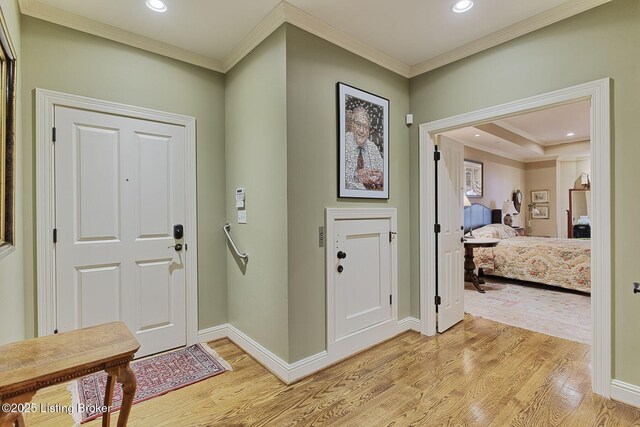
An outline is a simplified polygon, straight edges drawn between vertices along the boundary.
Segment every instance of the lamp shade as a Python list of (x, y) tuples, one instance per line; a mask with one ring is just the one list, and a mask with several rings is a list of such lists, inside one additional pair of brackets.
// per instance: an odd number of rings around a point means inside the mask
[(464, 195), (464, 206), (466, 207), (471, 206), (471, 203), (466, 195)]
[(513, 201), (508, 201), (508, 200), (503, 203), (502, 210), (504, 215), (516, 215), (519, 213), (518, 212), (515, 207)]

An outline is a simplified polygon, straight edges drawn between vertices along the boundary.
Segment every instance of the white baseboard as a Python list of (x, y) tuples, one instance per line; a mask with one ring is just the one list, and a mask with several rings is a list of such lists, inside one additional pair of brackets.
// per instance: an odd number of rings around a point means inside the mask
[(611, 399), (618, 401), (640, 408), (640, 387), (632, 384), (627, 383), (617, 380), (613, 380), (611, 384)]
[(206, 343), (212, 341), (218, 340), (223, 338), (227, 338), (229, 333), (228, 334), (229, 323), (220, 325), (208, 328), (198, 331), (198, 343)]
[(407, 317), (397, 322), (399, 323), (397, 324), (404, 330), (412, 330), (417, 332), (421, 332), (421, 326), (420, 319), (419, 319), (412, 317)]
[[(228, 338), (286, 384), (290, 384), (351, 356), (358, 352), (375, 344), (371, 343), (362, 348), (355, 348), (348, 355), (343, 352), (330, 355), (327, 351), (323, 351), (293, 363), (288, 363), (241, 331), (231, 324), (225, 324), (198, 331), (198, 341), (204, 343), (224, 338)], [(386, 328), (384, 337), (381, 336), (377, 343), (382, 342), (408, 330), (420, 331), (420, 323), (418, 319), (407, 317)]]

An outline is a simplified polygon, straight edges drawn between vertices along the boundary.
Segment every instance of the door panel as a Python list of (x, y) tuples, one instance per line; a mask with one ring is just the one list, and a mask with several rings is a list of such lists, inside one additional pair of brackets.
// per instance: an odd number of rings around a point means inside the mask
[(170, 237), (171, 223), (171, 209), (170, 202), (171, 186), (170, 159), (171, 155), (170, 138), (165, 136), (146, 135), (137, 133), (136, 135), (138, 146), (139, 166), (138, 170), (139, 174), (138, 178), (139, 186), (137, 193), (137, 197), (140, 215), (138, 220), (139, 228), (138, 238)]
[(56, 194), (56, 224), (58, 239), (56, 246), (57, 328), (60, 332), (115, 320), (123, 320), (142, 345), (138, 357), (181, 346), (186, 344), (186, 324), (184, 254), (173, 249), (175, 243), (184, 243), (173, 238), (173, 224), (185, 224), (185, 182), (184, 159), (185, 132), (184, 127), (56, 106), (55, 115), (57, 138), (55, 146)]
[[(391, 290), (390, 245), (389, 240), (390, 220), (375, 220), (339, 220), (335, 222), (335, 254), (342, 250), (347, 256), (340, 261), (337, 257), (329, 262), (336, 262), (335, 277), (335, 313), (336, 341), (355, 332), (382, 322), (391, 318), (391, 306), (389, 298)], [(344, 269), (341, 273), (336, 270), (340, 264)]]
[(153, 304), (139, 304), (137, 309), (138, 317), (138, 328), (136, 332), (144, 331), (155, 328), (166, 326), (172, 324), (171, 295), (171, 284), (169, 270), (173, 260), (171, 259), (137, 263), (138, 270), (137, 281), (138, 295), (140, 296), (139, 301), (143, 301), (154, 300)]
[(119, 240), (120, 236), (120, 206), (119, 165), (119, 135), (117, 129), (107, 129), (73, 124), (74, 131), (72, 134), (73, 156), (76, 160), (77, 179), (76, 184), (76, 204), (78, 208), (77, 217), (77, 241)]
[(439, 198), (438, 203), (438, 221), (442, 227), (438, 237), (439, 241), (438, 248), (439, 261), (438, 270), (438, 289), (442, 304), (438, 307), (438, 331), (442, 332), (464, 319), (464, 285), (463, 266), (464, 262), (463, 229), (464, 208), (462, 191), (463, 185), (464, 146), (458, 142), (441, 136), (439, 146), (441, 153), (441, 160), (438, 165)]
[(88, 327), (120, 320), (121, 269), (119, 264), (108, 265), (77, 268), (77, 285), (78, 301), (77, 312), (80, 316), (76, 323), (82, 327)]

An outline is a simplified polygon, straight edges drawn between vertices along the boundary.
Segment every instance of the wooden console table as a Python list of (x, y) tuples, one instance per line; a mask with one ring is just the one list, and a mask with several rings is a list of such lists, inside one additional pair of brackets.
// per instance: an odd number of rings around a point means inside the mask
[(499, 243), (499, 239), (481, 238), (465, 238), (464, 242), (465, 252), (465, 260), (464, 264), (465, 274), (464, 278), (465, 282), (471, 282), (480, 293), (485, 293), (484, 289), (480, 287), (480, 284), (484, 284), (484, 280), (480, 279), (475, 273), (476, 266), (474, 262), (474, 248), (489, 247), (494, 247)]
[[(67, 382), (83, 376), (103, 370), (108, 373), (104, 406), (111, 406), (113, 395), (114, 381), (123, 384), (123, 400), (118, 421), (118, 427), (126, 426), (136, 389), (136, 379), (130, 368), (130, 363), (140, 346), (123, 322), (114, 322), (106, 324), (0, 346), (0, 427), (17, 426), (25, 426), (21, 412), (6, 412), (1, 404), (24, 404), (29, 402), (38, 390), (55, 384)], [(108, 426), (110, 422), (110, 412), (106, 412), (103, 416), (102, 426)]]

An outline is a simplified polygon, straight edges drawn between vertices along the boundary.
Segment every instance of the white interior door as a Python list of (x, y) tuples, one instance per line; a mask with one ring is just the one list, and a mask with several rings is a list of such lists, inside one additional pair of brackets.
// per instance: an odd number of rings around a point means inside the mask
[(123, 320), (141, 343), (138, 357), (186, 345), (185, 270), (185, 254), (173, 246), (184, 241), (174, 239), (173, 225), (185, 223), (185, 129), (179, 126), (63, 107), (55, 107), (56, 141), (55, 145), (56, 245), (56, 299), (57, 329), (61, 332), (117, 320)]
[[(334, 274), (335, 340), (337, 341), (361, 330), (388, 320), (392, 317), (391, 257), (389, 233), (391, 231), (389, 219), (359, 219), (355, 220), (336, 220), (334, 231), (334, 258), (327, 261), (335, 265)], [(339, 258), (338, 253), (344, 254), (344, 258)]]
[(463, 273), (464, 257), (463, 232), (464, 218), (463, 189), (464, 161), (464, 144), (441, 136), (439, 147), (441, 154), (441, 159), (438, 163), (438, 221), (441, 227), (441, 231), (438, 236), (438, 293), (441, 299), (441, 303), (438, 307), (438, 315), (437, 326), (438, 332), (442, 332), (464, 319), (464, 277)]

